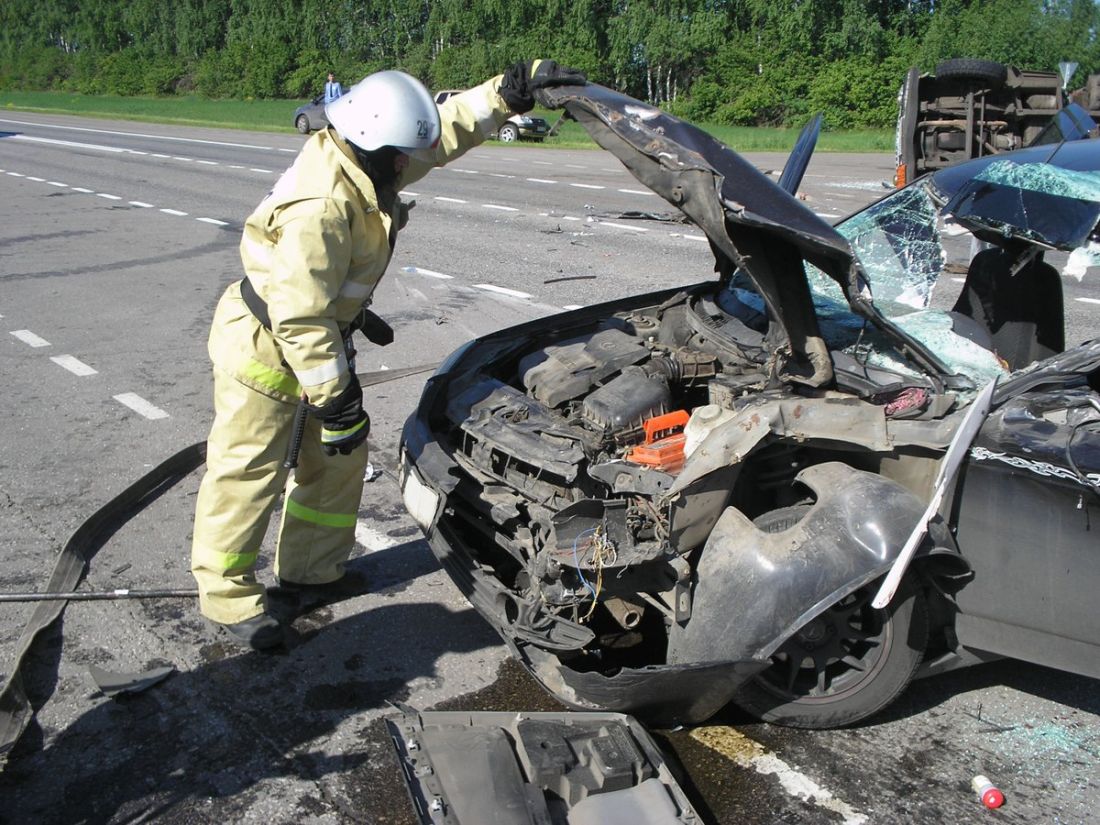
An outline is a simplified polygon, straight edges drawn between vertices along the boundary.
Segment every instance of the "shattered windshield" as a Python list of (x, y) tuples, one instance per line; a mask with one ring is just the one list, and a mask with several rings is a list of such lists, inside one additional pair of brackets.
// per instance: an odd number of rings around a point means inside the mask
[[(835, 228), (851, 243), (860, 261), (876, 307), (899, 328), (929, 348), (952, 371), (970, 376), (979, 386), (1006, 371), (992, 352), (956, 333), (949, 314), (929, 307), (935, 286), (948, 261), (939, 229), (943, 220), (925, 185), (918, 184), (901, 190), (858, 213)], [(920, 375), (904, 357), (850, 308), (836, 282), (809, 264), (806, 268), (822, 333), (831, 349), (843, 351), (863, 363), (903, 374)]]

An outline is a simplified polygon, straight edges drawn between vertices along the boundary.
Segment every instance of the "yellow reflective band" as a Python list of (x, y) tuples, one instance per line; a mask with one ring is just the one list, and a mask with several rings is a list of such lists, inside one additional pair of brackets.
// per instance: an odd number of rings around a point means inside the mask
[(246, 377), (256, 381), (273, 390), (295, 397), (301, 395), (301, 388), (298, 382), (293, 376), (262, 364), (254, 360), (250, 360), (246, 365), (243, 372)]
[(287, 514), (308, 522), (328, 527), (342, 528), (355, 527), (357, 520), (357, 513), (349, 514), (342, 514), (324, 513), (308, 507), (288, 498), (285, 504)]
[(344, 430), (331, 430), (326, 428), (322, 428), (322, 442), (325, 443), (342, 439), (354, 434), (363, 428), (367, 423), (367, 418), (352, 427)]
[(254, 564), (258, 556), (258, 552), (229, 553), (202, 548), (197, 555), (203, 558), (204, 565), (211, 569), (230, 571), (250, 567)]

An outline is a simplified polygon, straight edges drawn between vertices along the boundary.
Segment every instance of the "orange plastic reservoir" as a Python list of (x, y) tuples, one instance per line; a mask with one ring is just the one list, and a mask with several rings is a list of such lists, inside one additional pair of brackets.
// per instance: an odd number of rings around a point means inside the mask
[(669, 473), (676, 473), (681, 469), (685, 459), (684, 453), (685, 435), (683, 430), (689, 419), (689, 414), (684, 409), (652, 418), (644, 422), (645, 442), (634, 447), (627, 454), (627, 460)]

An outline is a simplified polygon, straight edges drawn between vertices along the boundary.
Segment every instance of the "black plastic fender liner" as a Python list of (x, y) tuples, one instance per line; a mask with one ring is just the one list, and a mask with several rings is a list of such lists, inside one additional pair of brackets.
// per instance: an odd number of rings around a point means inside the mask
[[(90, 561), (113, 533), (123, 525), (134, 512), (143, 508), (184, 477), (202, 465), (205, 461), (206, 441), (185, 448), (163, 462), (112, 499), (78, 527), (69, 538), (57, 559), (46, 588), (49, 593), (72, 591), (79, 584)], [(14, 745), (28, 724), (33, 713), (24, 688), (21, 669), (25, 658), (43, 631), (61, 616), (67, 604), (65, 600), (40, 602), (22, 632), (9, 676), (0, 692), (0, 755), (6, 754)]]
[(888, 571), (925, 509), (915, 494), (889, 479), (835, 461), (806, 468), (796, 478), (812, 490), (817, 498), (802, 522), (777, 534), (761, 532), (745, 515), (731, 506), (722, 514), (703, 550), (696, 572), (691, 620), (671, 626), (668, 653), (669, 663), (696, 663), (752, 659), (766, 661), (788, 637), (827, 607)]

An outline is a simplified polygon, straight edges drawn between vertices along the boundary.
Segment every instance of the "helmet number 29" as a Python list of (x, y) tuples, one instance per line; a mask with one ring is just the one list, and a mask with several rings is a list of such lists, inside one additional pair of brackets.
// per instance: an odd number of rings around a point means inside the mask
[(420, 139), (426, 139), (430, 136), (431, 126), (432, 124), (426, 120), (417, 120), (417, 137)]

